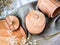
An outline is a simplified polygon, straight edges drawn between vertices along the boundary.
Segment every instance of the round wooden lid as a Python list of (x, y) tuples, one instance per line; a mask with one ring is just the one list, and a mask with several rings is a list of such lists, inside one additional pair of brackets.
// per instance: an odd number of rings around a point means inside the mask
[(35, 34), (37, 34), (41, 33), (45, 26), (46, 20), (44, 14), (38, 11), (32, 11), (29, 13), (28, 14), (26, 17), (26, 26), (29, 32), (33, 34), (37, 33)]
[(12, 30), (17, 30), (19, 28), (20, 24), (20, 23), (17, 17), (15, 16), (10, 16), (6, 17), (6, 20), (8, 25), (11, 31)]

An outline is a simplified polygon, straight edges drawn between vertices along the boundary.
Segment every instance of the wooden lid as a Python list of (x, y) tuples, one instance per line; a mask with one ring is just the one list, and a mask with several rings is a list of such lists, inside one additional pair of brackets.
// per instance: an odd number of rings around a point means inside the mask
[(29, 32), (33, 34), (37, 33), (35, 34), (37, 34), (41, 32), (44, 28), (43, 29), (40, 27), (45, 27), (46, 20), (44, 14), (38, 11), (32, 11), (29, 13), (28, 14), (26, 17), (26, 26)]
[(20, 24), (20, 23), (17, 17), (15, 16), (9, 16), (5, 18), (7, 19), (6, 20), (11, 31), (12, 30), (17, 30), (19, 28)]

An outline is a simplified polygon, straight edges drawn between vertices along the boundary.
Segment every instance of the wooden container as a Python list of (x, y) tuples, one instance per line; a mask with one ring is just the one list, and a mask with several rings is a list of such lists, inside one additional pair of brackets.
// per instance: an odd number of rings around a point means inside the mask
[[(14, 16), (8, 16), (8, 18), (7, 16), (5, 20), (0, 20), (0, 45), (12, 45), (10, 44), (14, 45), (15, 45), (15, 43), (18, 45), (20, 45), (20, 42), (25, 39), (27, 38), (26, 35), (25, 31), (24, 30), (20, 25), (18, 18)], [(10, 42), (11, 42), (12, 43), (10, 43)]]
[(53, 18), (56, 17), (60, 12), (60, 2), (59, 2), (56, 0), (38, 0), (38, 7), (41, 11), (47, 15), (49, 15), (47, 16)]
[(26, 17), (26, 26), (28, 31), (33, 34), (39, 34), (43, 31), (46, 24), (46, 20), (44, 14), (38, 11), (34, 11), (36, 10), (32, 11), (29, 13), (28, 14)]
[[(18, 18), (14, 16), (9, 16), (4, 20), (0, 20), (0, 36), (4, 36), (7, 37), (12, 36), (16, 36), (20, 38), (21, 37), (27, 38), (26, 37), (26, 35), (24, 30), (20, 25)], [(12, 34), (10, 34), (11, 32)], [(12, 32), (13, 32), (14, 33), (12, 33)]]
[[(11, 44), (15, 45), (15, 44), (20, 45), (20, 43), (22, 40), (26, 39), (26, 33), (24, 32), (24, 29), (21, 27), (19, 29), (13, 32), (12, 32), (12, 34), (10, 35), (7, 33), (6, 29), (5, 31), (3, 31), (2, 32), (0, 31), (0, 45), (11, 45)], [(15, 43), (15, 44), (14, 43)]]

